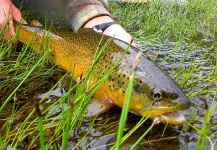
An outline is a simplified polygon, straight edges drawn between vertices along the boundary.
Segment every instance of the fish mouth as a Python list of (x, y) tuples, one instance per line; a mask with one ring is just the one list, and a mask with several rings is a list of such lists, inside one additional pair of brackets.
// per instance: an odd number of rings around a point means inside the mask
[(167, 124), (181, 125), (185, 123), (186, 121), (186, 119), (181, 110), (175, 110), (171, 108), (167, 107), (163, 107), (165, 108), (158, 108), (147, 110), (146, 108), (145, 111), (142, 111), (142, 116), (147, 116), (153, 120), (157, 119), (159, 121), (166, 124), (169, 123)]
[(182, 112), (183, 111), (176, 110), (178, 111), (164, 113), (160, 115), (153, 118), (154, 119), (158, 119), (160, 122), (165, 123), (173, 124), (177, 125), (181, 125), (185, 123), (186, 121), (186, 119)]

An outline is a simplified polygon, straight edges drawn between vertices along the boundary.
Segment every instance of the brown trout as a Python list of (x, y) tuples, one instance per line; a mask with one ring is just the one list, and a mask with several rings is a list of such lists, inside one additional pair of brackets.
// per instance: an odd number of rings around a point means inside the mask
[[(91, 66), (97, 48), (102, 47), (106, 42), (111, 41), (108, 45), (107, 49), (98, 62), (92, 76), (91, 80), (97, 80), (93, 78), (99, 77), (99, 73), (103, 73), (100, 78), (106, 75), (106, 70), (109, 70), (120, 58), (127, 47), (129, 49), (115, 69), (95, 94), (93, 98), (98, 101), (94, 101), (89, 105), (94, 106), (88, 111), (93, 111), (91, 115), (96, 115), (104, 112), (114, 105), (123, 106), (124, 101), (129, 80), (133, 67), (133, 62), (139, 51), (138, 49), (120, 40), (106, 36), (96, 32), (91, 29), (82, 29), (75, 33), (68, 31), (58, 31), (52, 32), (36, 27), (27, 26), (23, 25), (20, 29), (16, 28), (18, 32), (18, 38), (21, 43), (28, 44), (30, 41), (30, 47), (39, 53), (42, 46), (43, 37), (47, 37), (47, 47), (50, 51), (52, 58), (57, 65), (68, 72), (74, 72), (73, 77), (77, 79), (82, 76), (85, 77)], [(181, 111), (190, 108), (190, 102), (180, 88), (176, 85), (172, 79), (155, 64), (143, 53), (138, 67), (135, 73), (135, 76), (132, 95), (130, 102), (129, 109), (133, 113), (153, 119), (158, 118), (162, 123), (178, 124), (182, 124), (185, 122), (185, 118)]]

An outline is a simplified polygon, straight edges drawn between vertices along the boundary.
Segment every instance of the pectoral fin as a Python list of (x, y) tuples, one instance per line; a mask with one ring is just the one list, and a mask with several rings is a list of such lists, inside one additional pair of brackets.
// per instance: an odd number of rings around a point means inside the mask
[(93, 117), (101, 114), (105, 112), (114, 105), (112, 102), (113, 101), (108, 100), (106, 96), (104, 100), (99, 100), (95, 98), (92, 99), (86, 110), (85, 117), (90, 118), (88, 117)]
[(36, 27), (43, 27), (43, 26), (38, 20), (34, 19), (33, 19), (30, 24), (31, 26)]

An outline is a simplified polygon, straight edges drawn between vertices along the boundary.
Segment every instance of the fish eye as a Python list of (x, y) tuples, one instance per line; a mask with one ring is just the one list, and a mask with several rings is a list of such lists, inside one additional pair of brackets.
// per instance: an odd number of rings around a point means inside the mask
[(162, 99), (160, 98), (165, 97), (165, 92), (162, 90), (157, 89), (159, 88), (154, 88), (150, 91), (152, 92), (150, 93), (153, 98), (156, 99)]
[(157, 93), (153, 93), (153, 97), (157, 99), (162, 98), (162, 94), (159, 92), (155, 92)]

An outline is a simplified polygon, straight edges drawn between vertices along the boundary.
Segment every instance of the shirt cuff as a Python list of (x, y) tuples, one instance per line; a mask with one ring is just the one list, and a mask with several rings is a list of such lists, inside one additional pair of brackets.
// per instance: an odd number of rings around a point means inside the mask
[(82, 1), (75, 3), (72, 2), (67, 5), (66, 12), (66, 19), (69, 24), (74, 31), (76, 32), (81, 28), (90, 20), (96, 17), (101, 16), (111, 16), (109, 12), (107, 10), (100, 2), (92, 0), (87, 1), (87, 0), (83, 1)]

